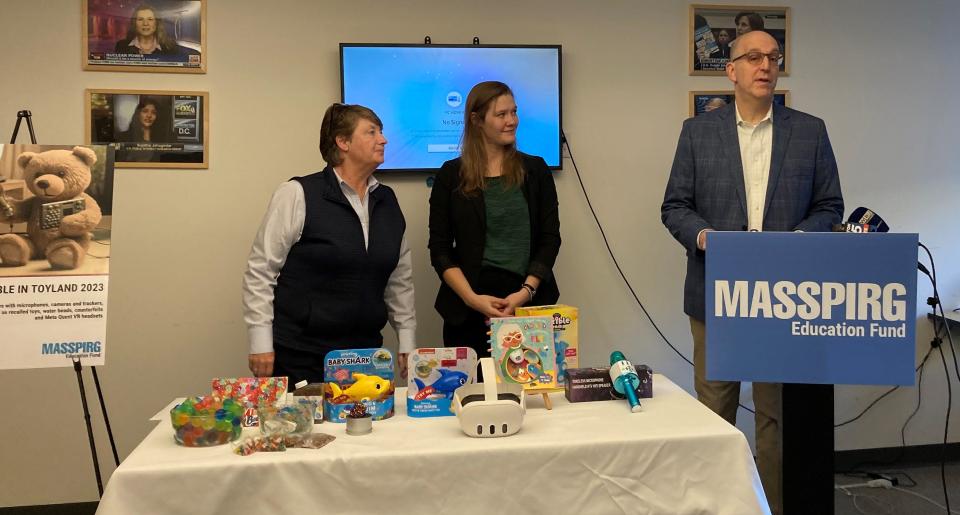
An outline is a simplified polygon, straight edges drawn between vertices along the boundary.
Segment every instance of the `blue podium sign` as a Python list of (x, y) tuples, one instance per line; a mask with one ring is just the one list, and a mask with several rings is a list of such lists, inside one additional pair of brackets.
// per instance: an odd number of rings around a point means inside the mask
[(906, 234), (708, 232), (706, 263), (706, 372), (708, 379), (798, 383), (896, 385), (914, 385), (916, 287), (918, 234)]

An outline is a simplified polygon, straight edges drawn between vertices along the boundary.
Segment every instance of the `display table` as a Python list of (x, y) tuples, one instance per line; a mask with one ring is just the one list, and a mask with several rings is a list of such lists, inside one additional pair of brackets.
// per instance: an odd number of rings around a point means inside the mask
[(405, 389), (397, 390), (397, 416), (375, 423), (371, 435), (346, 436), (344, 425), (325, 422), (314, 429), (336, 436), (336, 440), (320, 450), (294, 449), (279, 453), (258, 453), (244, 457), (232, 454), (230, 445), (207, 448), (186, 448), (176, 445), (169, 419), (162, 420), (111, 476), (97, 513), (101, 515), (124, 514), (356, 513), (481, 514), (499, 513), (600, 514), (625, 513), (662, 514), (770, 514), (745, 436), (662, 375), (654, 375), (654, 398), (643, 400), (643, 412), (631, 414), (625, 400), (571, 404), (560, 394), (552, 394), (553, 411), (546, 411), (539, 396), (527, 396), (527, 415), (517, 436), (485, 439), (466, 437), (460, 430), (456, 417), (418, 419), (406, 417)]

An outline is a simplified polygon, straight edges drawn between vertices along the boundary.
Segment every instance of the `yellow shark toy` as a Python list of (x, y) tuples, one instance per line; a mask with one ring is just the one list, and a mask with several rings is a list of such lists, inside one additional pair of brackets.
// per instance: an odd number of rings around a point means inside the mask
[(356, 382), (344, 390), (341, 390), (340, 386), (334, 382), (329, 383), (334, 399), (344, 396), (349, 397), (353, 402), (360, 401), (374, 400), (381, 397), (392, 388), (391, 381), (375, 375), (369, 375), (361, 373), (354, 373), (353, 378)]

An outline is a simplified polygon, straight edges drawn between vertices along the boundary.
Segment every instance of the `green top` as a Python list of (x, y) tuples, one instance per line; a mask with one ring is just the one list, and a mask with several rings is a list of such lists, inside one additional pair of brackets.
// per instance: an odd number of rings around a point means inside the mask
[(528, 206), (522, 191), (519, 187), (506, 188), (501, 177), (488, 177), (486, 181), (484, 196), (486, 216), (486, 225), (485, 246), (482, 265), (498, 267), (526, 277), (530, 256), (530, 224)]

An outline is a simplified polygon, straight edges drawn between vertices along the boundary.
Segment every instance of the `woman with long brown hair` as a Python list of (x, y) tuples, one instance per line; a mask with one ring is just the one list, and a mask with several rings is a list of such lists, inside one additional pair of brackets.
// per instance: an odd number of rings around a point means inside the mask
[(444, 163), (436, 178), (430, 198), (429, 243), (432, 264), (442, 280), (435, 307), (444, 320), (443, 335), (444, 346), (467, 346), (475, 349), (479, 356), (490, 356), (485, 319), (513, 315), (517, 306), (556, 303), (559, 293), (552, 271), (561, 244), (556, 187), (551, 173), (543, 158), (522, 153), (516, 148), (516, 132), (519, 121), (513, 92), (502, 82), (490, 81), (477, 84), (471, 89), (465, 104), (461, 157)]

